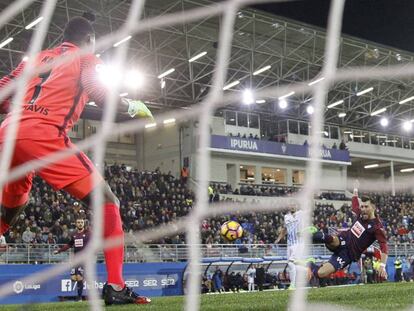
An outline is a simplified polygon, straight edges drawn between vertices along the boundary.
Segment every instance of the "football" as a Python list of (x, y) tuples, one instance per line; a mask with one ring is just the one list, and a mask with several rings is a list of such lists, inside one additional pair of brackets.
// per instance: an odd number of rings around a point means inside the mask
[(226, 240), (230, 242), (232, 242), (242, 237), (243, 233), (243, 229), (241, 225), (237, 222), (232, 220), (226, 222), (222, 224), (220, 232), (222, 237)]

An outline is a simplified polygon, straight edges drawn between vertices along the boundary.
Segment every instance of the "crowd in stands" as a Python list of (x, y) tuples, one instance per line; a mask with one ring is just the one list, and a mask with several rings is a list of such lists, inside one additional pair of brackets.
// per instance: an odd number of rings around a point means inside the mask
[[(171, 173), (162, 173), (158, 170), (151, 172), (143, 172), (128, 168), (124, 165), (114, 165), (105, 167), (105, 177), (114, 192), (120, 200), (121, 210), (125, 232), (132, 232), (168, 223), (188, 214), (192, 208), (194, 200), (194, 194), (186, 185), (185, 180), (173, 177)], [(42, 179), (35, 177), (29, 204), (19, 217), (19, 221), (6, 236), (7, 243), (64, 244), (68, 242), (77, 217), (90, 218), (90, 210), (63, 192), (53, 191)], [(246, 236), (236, 243), (241, 244), (240, 250), (246, 250), (250, 244), (272, 244), (276, 239), (283, 224), (283, 213), (271, 213), (259, 214), (253, 212), (249, 214), (218, 217), (204, 221), (201, 228), (203, 243), (211, 245), (223, 242), (219, 233), (221, 224), (230, 218), (234, 218), (243, 225)], [(398, 244), (406, 244), (414, 242), (414, 196), (407, 194), (399, 194), (395, 196), (384, 194), (372, 194), (379, 214), (383, 220), (390, 242)], [(324, 230), (331, 228), (342, 230), (350, 227), (352, 223), (352, 215), (349, 203), (344, 201), (344, 206), (337, 211), (333, 206), (322, 201), (316, 205), (314, 213), (314, 223)], [(254, 193), (261, 196), (280, 195), (289, 195), (295, 192), (298, 188), (251, 186), (247, 185), (239, 190), (239, 194), (249, 194)], [(213, 195), (210, 201), (214, 202), (220, 200), (220, 194), (235, 193), (228, 184), (212, 184)], [(186, 242), (183, 234), (172, 237), (168, 237), (160, 241), (152, 241), (170, 244), (182, 244)], [(344, 199), (342, 194), (325, 192), (321, 194), (321, 198), (332, 199)]]
[[(128, 168), (124, 165), (105, 166), (105, 177), (113, 191), (120, 201), (121, 211), (125, 232), (132, 232), (166, 223), (188, 214), (192, 207), (194, 198), (193, 194), (182, 179), (175, 178), (169, 173), (163, 174), (158, 170), (151, 172), (142, 172)], [(33, 182), (33, 187), (28, 205), (20, 216), (18, 221), (6, 236), (7, 243), (55, 244), (54, 243), (64, 244), (69, 241), (71, 232), (75, 227), (75, 221), (77, 217), (90, 219), (90, 209), (85, 207), (69, 195), (63, 192), (56, 192), (41, 179), (36, 177)], [(182, 237), (178, 239), (174, 238), (166, 242), (179, 244), (184, 241)]]
[[(265, 185), (243, 184), (242, 183), (240, 187), (233, 190), (230, 184), (222, 183), (212, 183), (211, 185), (215, 194), (232, 194), (239, 195), (262, 196), (288, 196), (300, 191), (301, 187), (295, 187), (272, 185)], [(216, 195), (214, 195), (214, 201), (218, 201)]]
[(231, 137), (236, 137), (246, 139), (251, 139), (260, 140), (259, 134), (258, 136), (257, 134), (253, 135), (252, 133), (249, 133), (249, 135), (245, 134), (241, 135), (240, 133), (237, 133), (237, 135), (233, 135), (233, 133), (231, 133), (227, 134)]

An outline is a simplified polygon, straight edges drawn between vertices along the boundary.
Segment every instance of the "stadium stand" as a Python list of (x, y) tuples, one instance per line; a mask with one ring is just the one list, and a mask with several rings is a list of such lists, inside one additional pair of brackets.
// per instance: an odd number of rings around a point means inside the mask
[[(194, 200), (194, 194), (180, 179), (173, 176), (169, 173), (163, 173), (158, 170), (151, 172), (142, 172), (129, 168), (124, 165), (112, 165), (105, 168), (105, 176), (114, 192), (120, 199), (125, 232), (132, 232), (175, 220), (177, 218), (188, 214), (192, 207)], [(76, 216), (90, 217), (89, 210), (84, 208), (67, 194), (61, 192), (55, 193), (41, 178), (35, 178), (29, 205), (21, 215), (18, 223), (6, 237), (7, 243), (62, 244), (66, 243), (74, 227)], [(397, 244), (406, 244), (414, 242), (414, 202), (412, 195), (405, 193), (394, 196), (382, 194), (372, 194), (378, 207), (378, 211), (383, 219), (388, 235), (390, 243)], [(265, 214), (253, 214), (238, 216), (238, 221), (244, 225), (246, 235), (239, 244), (270, 244), (274, 242), (281, 226), (283, 217), (281, 213)], [(343, 205), (338, 211), (330, 204), (317, 203), (314, 214), (314, 224), (323, 229), (335, 227), (339, 229), (348, 228), (351, 222), (351, 213), (348, 203), (344, 201)], [(232, 216), (227, 216), (203, 221), (201, 229), (204, 244), (211, 245), (221, 243), (219, 229), (222, 222), (227, 220)], [(250, 192), (246, 193), (251, 195), (252, 188), (256, 196), (265, 196), (269, 195), (280, 196), (287, 195), (301, 188), (276, 186), (272, 187), (265, 187), (242, 185)], [(235, 193), (228, 184), (211, 183), (215, 194), (212, 202), (220, 200), (220, 194)], [(345, 200), (343, 193), (323, 192), (319, 198)], [(159, 242), (170, 244), (184, 244), (184, 237), (180, 235)], [(246, 190), (240, 190), (240, 195), (244, 194)]]

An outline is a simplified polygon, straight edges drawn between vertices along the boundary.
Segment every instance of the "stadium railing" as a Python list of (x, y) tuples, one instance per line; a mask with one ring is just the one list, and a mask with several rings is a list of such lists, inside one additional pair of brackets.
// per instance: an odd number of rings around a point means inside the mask
[[(0, 248), (0, 263), (27, 264), (56, 263), (69, 260), (74, 254), (70, 251), (54, 255), (53, 252), (62, 245), (52, 244), (9, 244)], [(184, 244), (144, 244), (140, 245), (125, 245), (125, 262), (137, 263), (138, 262), (171, 262), (184, 261), (188, 260), (189, 247)], [(201, 245), (202, 258), (207, 258), (218, 257), (222, 258), (229, 257), (260, 258), (267, 256), (278, 256), (285, 259), (287, 255), (286, 245), (260, 244), (215, 244), (213, 245)], [(389, 256), (414, 256), (414, 245), (410, 244), (391, 244), (389, 247)], [(328, 256), (332, 253), (323, 245), (311, 245), (309, 254), (313, 257)], [(97, 254), (97, 262), (103, 262), (104, 260), (102, 252)]]

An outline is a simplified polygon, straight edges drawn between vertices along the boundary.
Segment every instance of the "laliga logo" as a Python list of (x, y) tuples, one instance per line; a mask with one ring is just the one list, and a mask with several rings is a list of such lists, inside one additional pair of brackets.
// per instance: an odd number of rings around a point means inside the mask
[(16, 294), (19, 294), (23, 292), (24, 288), (24, 286), (22, 282), (20, 281), (16, 281), (13, 285), (13, 289)]

